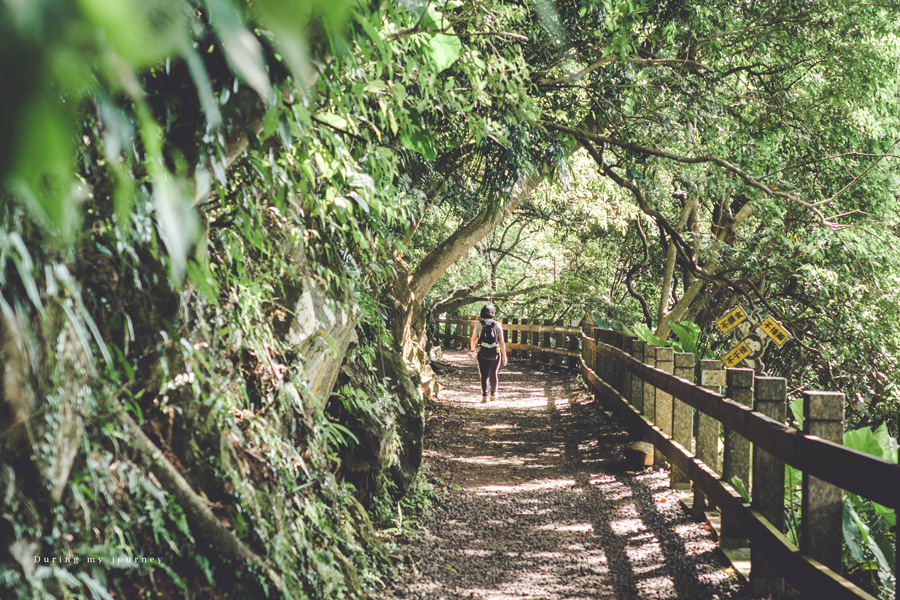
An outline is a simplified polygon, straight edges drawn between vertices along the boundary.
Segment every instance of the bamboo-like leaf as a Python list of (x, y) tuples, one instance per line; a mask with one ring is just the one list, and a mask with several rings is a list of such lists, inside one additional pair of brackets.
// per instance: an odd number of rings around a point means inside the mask
[(210, 14), (211, 21), (223, 45), (227, 59), (232, 66), (263, 99), (268, 100), (272, 99), (272, 87), (265, 64), (262, 47), (256, 37), (245, 25), (240, 14), (232, 3), (228, 0), (207, 0), (206, 4)]

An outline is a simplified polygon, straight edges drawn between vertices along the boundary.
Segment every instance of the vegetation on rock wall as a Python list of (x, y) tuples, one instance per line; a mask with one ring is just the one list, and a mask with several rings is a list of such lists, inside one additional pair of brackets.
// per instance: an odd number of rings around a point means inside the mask
[(769, 366), (802, 386), (841, 387), (853, 401), (854, 420), (874, 426), (889, 420), (900, 400), (892, 374), (898, 356), (895, 145), (898, 138), (898, 7), (854, 0), (767, 3), (671, 0), (424, 2), (169, 0), (43, 0), (0, 3), (0, 148), (0, 324), (0, 588), (21, 597), (357, 597), (379, 584), (391, 562), (365, 512), (388, 520), (401, 495), (418, 487), (426, 400), (438, 390), (427, 363), (428, 319), (490, 299), (508, 315), (576, 319), (587, 309), (619, 327), (641, 322), (665, 339), (673, 321), (692, 320), (703, 330), (737, 301), (759, 306), (783, 320), (796, 336)]

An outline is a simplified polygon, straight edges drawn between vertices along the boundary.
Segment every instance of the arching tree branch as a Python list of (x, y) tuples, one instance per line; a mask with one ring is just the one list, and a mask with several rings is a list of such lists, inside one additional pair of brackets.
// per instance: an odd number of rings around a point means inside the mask
[(496, 202), (488, 202), (475, 217), (461, 226), (448, 238), (429, 253), (418, 265), (409, 278), (409, 287), (415, 299), (421, 302), (434, 284), (452, 264), (481, 240), (508, 215), (510, 214), (529, 197), (532, 189), (540, 180), (539, 175), (533, 174), (526, 177), (504, 203)]
[(652, 327), (653, 323), (648, 304), (642, 294), (635, 289), (633, 278), (639, 274), (646, 267), (649, 262), (649, 248), (648, 241), (640, 222), (640, 215), (635, 218), (636, 230), (642, 243), (643, 257), (642, 261), (632, 266), (625, 275), (625, 282), (628, 293), (638, 301), (643, 312), (644, 320), (648, 327)]
[(830, 227), (836, 226), (821, 211), (818, 207), (818, 203), (810, 203), (792, 193), (775, 190), (728, 161), (719, 157), (711, 156), (701, 156), (695, 157), (685, 156), (666, 151), (576, 129), (548, 121), (540, 121), (544, 126), (550, 129), (574, 136), (583, 144), (587, 141), (594, 144), (602, 144), (622, 148), (636, 153), (665, 159), (682, 164), (699, 164), (710, 163), (718, 166), (741, 179), (745, 184), (758, 190), (770, 197), (783, 199), (801, 206), (811, 212), (824, 224)]

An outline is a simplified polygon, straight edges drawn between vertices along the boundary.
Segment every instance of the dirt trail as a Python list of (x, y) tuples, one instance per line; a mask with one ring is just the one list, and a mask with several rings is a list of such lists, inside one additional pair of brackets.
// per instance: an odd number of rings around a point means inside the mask
[(513, 600), (614, 599), (751, 599), (748, 587), (733, 572), (706, 527), (691, 520), (667, 486), (667, 474), (650, 471), (626, 472), (621, 449), (626, 437), (595, 407), (575, 374), (518, 360), (501, 370), (500, 399), (482, 405), (476, 363), (464, 353), (452, 352), (444, 356), (455, 368), (441, 380), (445, 388), (427, 420), (426, 457), (431, 476), (444, 482), (447, 492), (424, 524), (423, 534), (411, 541), (408, 550), (411, 566), (384, 598)]

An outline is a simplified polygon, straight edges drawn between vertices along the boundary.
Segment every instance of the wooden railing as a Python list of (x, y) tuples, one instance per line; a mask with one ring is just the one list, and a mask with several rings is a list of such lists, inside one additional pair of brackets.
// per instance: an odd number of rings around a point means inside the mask
[[(842, 446), (844, 394), (829, 392), (804, 392), (804, 432), (785, 426), (786, 382), (783, 378), (757, 377), (751, 369), (722, 369), (719, 361), (701, 361), (700, 376), (711, 387), (724, 386), (724, 395), (694, 384), (693, 356), (631, 339), (620, 339), (612, 332), (591, 328), (583, 333), (581, 372), (598, 397), (621, 416), (631, 432), (650, 441), (672, 466), (673, 483), (681, 476), (693, 483), (697, 508), (711, 502), (722, 512), (721, 539), (723, 546), (738, 545), (748, 539), (751, 550), (751, 580), (756, 594), (781, 593), (784, 577), (798, 590), (815, 598), (874, 598), (840, 575), (843, 507), (841, 490), (849, 491), (896, 510), (900, 510), (900, 466)], [(799, 549), (784, 534), (784, 463), (803, 471)], [(717, 444), (720, 422), (724, 429), (724, 450), (722, 465), (718, 464)], [(747, 504), (733, 483), (735, 476), (750, 490), (751, 502)], [(699, 420), (697, 438), (693, 433), (694, 409)]]
[[(507, 350), (511, 357), (525, 357), (545, 363), (568, 367), (573, 370), (580, 370), (581, 344), (582, 329), (577, 325), (568, 325), (560, 321), (556, 322), (536, 319), (502, 319), (502, 324), (505, 335)], [(462, 347), (467, 348), (473, 329), (478, 321), (477, 317), (463, 317), (459, 318), (441, 318), (438, 323), (438, 337), (444, 347)]]
[[(842, 446), (844, 396), (835, 392), (805, 392), (803, 432), (786, 425), (786, 380), (779, 378), (756, 376), (751, 369), (724, 369), (721, 362), (703, 360), (695, 366), (693, 355), (651, 345), (606, 329), (512, 320), (504, 325), (509, 353), (558, 364), (578, 368), (597, 399), (616, 414), (633, 437), (651, 442), (656, 449), (656, 464), (669, 461), (672, 487), (693, 488), (693, 509), (697, 515), (714, 506), (721, 512), (720, 542), (725, 549), (750, 544), (751, 580), (755, 594), (777, 596), (784, 590), (784, 580), (810, 598), (876, 599), (840, 574), (842, 546), (843, 489), (900, 512), (900, 465)], [(785, 536), (785, 463), (803, 472), (799, 548)], [(443, 319), (443, 344), (466, 346), (476, 319)], [(740, 481), (752, 499), (747, 504), (733, 482)], [(719, 434), (724, 433), (724, 453), (719, 464)]]

